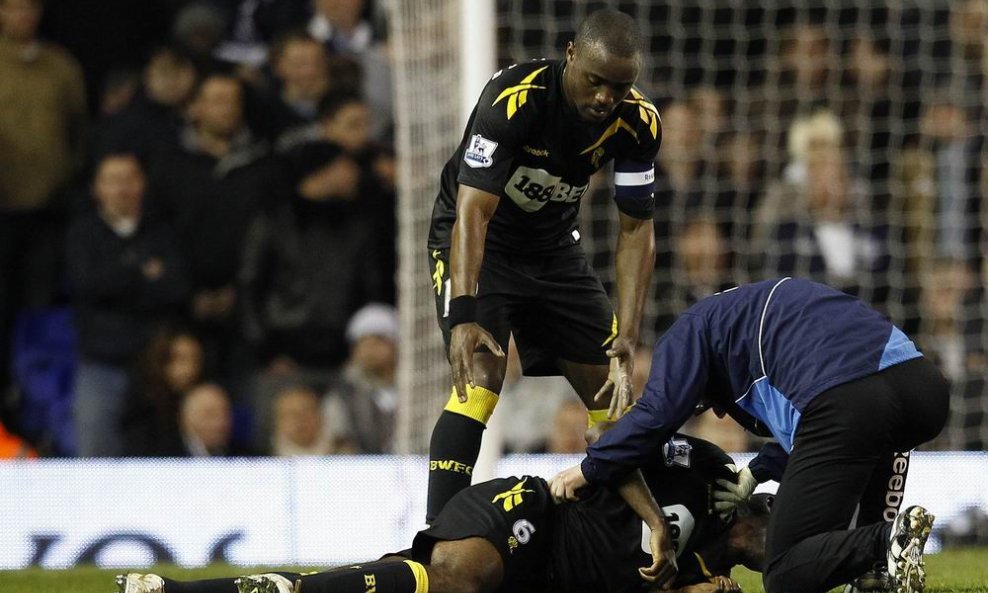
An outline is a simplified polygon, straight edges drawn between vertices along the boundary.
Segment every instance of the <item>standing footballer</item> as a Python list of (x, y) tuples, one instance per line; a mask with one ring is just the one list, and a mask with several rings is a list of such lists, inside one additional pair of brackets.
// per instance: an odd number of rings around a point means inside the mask
[[(513, 333), (526, 375), (564, 375), (587, 406), (591, 425), (604, 419), (629, 401), (633, 354), (654, 259), (653, 208), (653, 163), (661, 142), (661, 123), (655, 107), (634, 85), (642, 65), (642, 38), (631, 16), (603, 9), (588, 15), (560, 61), (536, 61), (512, 66), (496, 73), (486, 86), (468, 122), (460, 146), (444, 168), (428, 239), (438, 314), (452, 370), (454, 390), (432, 433), (427, 521), (431, 521), (455, 493), (468, 486), (485, 426), (498, 400), (505, 371), (504, 352)], [(615, 202), (620, 212), (620, 232), (616, 247), (617, 313), (583, 252), (576, 222), (581, 198), (588, 189), (590, 175), (614, 160)]]

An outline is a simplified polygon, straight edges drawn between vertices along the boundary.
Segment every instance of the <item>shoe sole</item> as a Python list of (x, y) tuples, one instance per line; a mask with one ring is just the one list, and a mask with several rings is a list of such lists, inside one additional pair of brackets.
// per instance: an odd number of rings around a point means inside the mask
[[(235, 579), (234, 583), (237, 587), (239, 593), (281, 593), (277, 583), (269, 578), (252, 576), (246, 576)], [(292, 588), (292, 593), (300, 593), (301, 587), (301, 580), (296, 580)]]
[(139, 593), (144, 590), (148, 593), (163, 593), (164, 589), (163, 585), (152, 589), (146, 589), (146, 583), (140, 583), (143, 588), (139, 591), (129, 588), (130, 582), (129, 576), (134, 575), (138, 580), (141, 575), (134, 573), (129, 573), (125, 574), (118, 574), (115, 578), (118, 593)]
[(239, 593), (279, 593), (274, 582), (267, 579), (248, 577), (236, 578), (235, 583)]
[(911, 536), (909, 541), (899, 554), (894, 566), (889, 565), (890, 573), (894, 575), (895, 593), (922, 593), (925, 588), (925, 562), (923, 556), (925, 544), (931, 532), (935, 517), (923, 508), (917, 508), (917, 514), (904, 517), (911, 523), (901, 529)]

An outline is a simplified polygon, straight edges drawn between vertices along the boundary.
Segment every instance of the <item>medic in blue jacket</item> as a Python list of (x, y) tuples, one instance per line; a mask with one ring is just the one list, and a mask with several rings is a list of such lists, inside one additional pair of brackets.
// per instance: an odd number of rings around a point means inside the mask
[(935, 437), (946, 422), (948, 395), (947, 381), (899, 328), (856, 298), (826, 286), (805, 280), (785, 278), (733, 288), (702, 300), (683, 313), (655, 346), (649, 378), (641, 399), (591, 447), (581, 465), (562, 472), (551, 482), (556, 498), (574, 498), (581, 486), (615, 484), (658, 453), (659, 447), (682, 425), (699, 405), (711, 404), (736, 416), (749, 416), (768, 429), (789, 456), (769, 527), (765, 591), (823, 591), (861, 576), (879, 560), (886, 560), (892, 524), (883, 522), (846, 530), (875, 471), (898, 451), (907, 451)]

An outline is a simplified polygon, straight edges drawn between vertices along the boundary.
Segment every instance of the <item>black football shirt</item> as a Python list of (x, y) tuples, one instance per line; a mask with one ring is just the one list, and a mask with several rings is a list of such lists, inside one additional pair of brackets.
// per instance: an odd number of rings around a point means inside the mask
[(661, 143), (661, 120), (652, 102), (635, 88), (602, 123), (583, 122), (563, 96), (562, 79), (565, 61), (538, 60), (502, 69), (488, 82), (469, 119), (461, 143), (442, 171), (440, 191), (434, 206), (428, 243), (429, 249), (448, 249), (456, 210), (458, 186), (467, 185), (501, 197), (487, 233), (487, 249), (512, 253), (548, 253), (578, 244), (577, 219), (581, 198), (588, 191), (590, 176), (613, 159), (615, 166), (615, 201), (620, 211), (635, 218), (650, 219), (653, 211), (654, 160)]
[[(716, 479), (734, 480), (734, 461), (720, 449), (707, 441), (677, 435), (662, 446), (653, 463), (642, 469), (646, 482), (665, 514), (677, 555), (678, 569), (677, 584), (705, 582), (711, 574), (730, 574), (730, 567), (726, 562), (727, 539), (730, 523), (723, 521), (713, 508), (712, 489)], [(648, 588), (636, 570), (652, 563), (649, 544), (650, 530), (630, 507), (626, 505), (617, 493), (600, 487), (587, 498), (578, 503), (558, 505), (554, 522), (552, 578), (555, 589), (572, 593), (611, 593), (643, 591)]]

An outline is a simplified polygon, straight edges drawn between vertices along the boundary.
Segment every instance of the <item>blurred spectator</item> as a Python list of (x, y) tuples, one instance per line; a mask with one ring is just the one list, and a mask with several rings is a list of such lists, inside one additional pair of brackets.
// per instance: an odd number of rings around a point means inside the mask
[(760, 150), (761, 142), (755, 133), (748, 131), (737, 131), (729, 135), (724, 136), (720, 144), (721, 150), (718, 162), (722, 168), (722, 174), (729, 186), (735, 187), (740, 192), (754, 192), (759, 189), (764, 179), (764, 162), (761, 157)]
[[(717, 200), (718, 210), (716, 220), (728, 241), (731, 251), (739, 255), (744, 255), (748, 249), (751, 221), (751, 213), (756, 210), (764, 188), (765, 176), (765, 162), (762, 152), (762, 139), (753, 132), (740, 130), (722, 135), (718, 146), (717, 173), (719, 194)], [(747, 280), (741, 267), (735, 266), (735, 281), (740, 284)]]
[(86, 114), (85, 90), (80, 66), (62, 47), (38, 40), (37, 30), (42, 14), (42, 0), (0, 0), (0, 395), (8, 388), (11, 332), (14, 318), (22, 308), (47, 306), (55, 295), (65, 226), (58, 198), (81, 162)]
[(679, 312), (673, 303), (675, 283), (672, 273), (675, 263), (675, 238), (683, 224), (699, 211), (708, 211), (716, 205), (707, 199), (716, 193), (706, 194), (703, 181), (709, 171), (702, 157), (703, 132), (696, 113), (687, 101), (673, 100), (660, 109), (663, 127), (663, 143), (675, 150), (660, 150), (656, 160), (655, 175), (656, 295), (657, 311), (657, 328), (661, 331)]
[(365, 17), (365, 0), (312, 0), (313, 15), (308, 25), (309, 34), (325, 43), (331, 52), (357, 54), (371, 50), (376, 40), (372, 25)]
[(980, 199), (981, 151), (984, 144), (984, 137), (978, 134), (977, 124), (969, 120), (963, 107), (947, 95), (943, 94), (934, 99), (924, 111), (920, 122), (921, 140), (919, 149), (930, 154), (935, 167), (935, 194), (937, 198), (934, 207), (936, 226), (934, 248), (938, 256), (971, 260), (976, 257), (980, 232)]
[(396, 311), (391, 306), (380, 304), (369, 304), (354, 314), (347, 326), (346, 336), (350, 346), (350, 355), (339, 378), (330, 388), (325, 398), (325, 415), (329, 437), (333, 447), (337, 452), (366, 453), (394, 453), (394, 435), (398, 396), (395, 383), (396, 379), (398, 336), (398, 320)]
[(335, 452), (323, 428), (324, 423), (323, 414), (319, 397), (315, 391), (305, 386), (294, 386), (279, 391), (274, 399), (274, 430), (271, 442), (271, 453), (277, 456), (299, 456), (328, 455)]
[(958, 430), (944, 431), (937, 440), (940, 448), (972, 450), (983, 450), (987, 441), (981, 428), (985, 426), (988, 387), (985, 380), (988, 369), (984, 337), (986, 305), (984, 284), (979, 284), (969, 261), (945, 258), (934, 258), (924, 273), (920, 303), (920, 320), (917, 343), (928, 357), (936, 363), (951, 383), (951, 425)]
[(319, 115), (319, 105), (329, 91), (330, 85), (327, 55), (324, 46), (304, 32), (289, 32), (279, 37), (272, 48), (272, 67), (277, 81), (268, 100), (270, 137), (276, 139), (286, 132), (316, 121)]
[(206, 343), (208, 356), (224, 380), (241, 372), (236, 361), (241, 344), (238, 335), (239, 324), (235, 314), (238, 300), (236, 283), (248, 227), (265, 205), (276, 207), (282, 196), (279, 174), (275, 161), (267, 157), (267, 144), (255, 140), (243, 122), (243, 90), (241, 81), (227, 75), (213, 74), (202, 81), (189, 108), (192, 124), (181, 133), (180, 148), (163, 157), (156, 168), (152, 184), (157, 205), (175, 230), (189, 268), (193, 291), (191, 309), (196, 328)]
[(786, 169), (783, 180), (770, 187), (755, 217), (754, 243), (752, 247), (762, 278), (789, 275), (796, 275), (819, 280), (857, 294), (875, 306), (887, 295), (875, 292), (876, 283), (882, 284), (876, 275), (888, 269), (888, 253), (884, 243), (888, 233), (884, 226), (873, 224), (865, 185), (853, 176), (842, 149), (843, 129), (833, 112), (823, 110), (796, 120), (790, 130), (789, 143), (792, 160)]
[[(367, 107), (354, 96), (333, 96), (324, 103), (323, 141), (303, 143), (284, 156), (296, 193), (294, 200), (256, 219), (246, 245), (242, 280), (247, 291), (246, 319), (252, 340), (260, 345), (266, 361), (285, 355), (297, 365), (337, 366), (347, 354), (343, 331), (349, 317), (364, 303), (374, 300), (393, 301), (394, 245), (394, 194), (384, 187), (377, 172), (389, 158), (372, 149), (368, 144)], [(299, 332), (309, 338), (301, 341)]]
[(127, 399), (122, 428), (125, 439), (125, 454), (129, 456), (165, 456), (181, 449), (182, 443), (178, 420), (178, 416), (181, 400), (191, 388), (201, 383), (206, 375), (203, 347), (197, 336), (187, 329), (165, 325), (157, 331), (141, 355), (135, 378), (131, 384), (131, 393)]
[[(304, 144), (285, 156), (295, 195), (286, 203), (276, 205), (255, 218), (245, 242), (241, 276), (244, 331), (263, 369), (255, 384), (255, 410), (269, 410), (272, 395), (287, 383), (303, 382), (322, 391), (348, 354), (345, 332), (349, 318), (366, 302), (393, 299), (379, 261), (382, 245), (393, 245), (393, 235), (381, 236), (380, 230), (388, 212), (373, 211), (376, 203), (372, 181), (357, 161), (338, 144), (322, 142)], [(268, 434), (268, 415), (257, 413), (259, 437)]]
[(728, 245), (719, 228), (711, 219), (697, 219), (686, 224), (679, 235), (677, 253), (680, 260), (682, 279), (680, 285), (688, 292), (687, 307), (705, 297), (725, 289), (731, 285), (729, 272), (730, 254)]
[(251, 455), (251, 451), (239, 448), (232, 440), (233, 418), (229, 394), (217, 384), (205, 383), (192, 388), (185, 396), (180, 405), (179, 422), (182, 440), (182, 449), (174, 451), (171, 456), (194, 457), (229, 457)]
[(211, 72), (216, 70), (221, 64), (214, 54), (222, 41), (227, 23), (225, 16), (222, 11), (206, 2), (192, 2), (184, 6), (175, 16), (172, 27), (172, 38), (191, 56), (199, 72)]
[(729, 112), (725, 95), (715, 88), (710, 86), (700, 86), (690, 91), (688, 98), (688, 103), (694, 114), (701, 133), (700, 151), (704, 159), (708, 161), (715, 161), (718, 144), (728, 124)]
[[(320, 122), (324, 140), (341, 148), (344, 154), (359, 166), (360, 176), (358, 184), (359, 198), (356, 207), (374, 222), (376, 238), (372, 260), (378, 266), (375, 274), (381, 281), (381, 292), (377, 299), (391, 302), (395, 301), (396, 247), (397, 236), (396, 221), (396, 192), (395, 181), (396, 167), (394, 154), (371, 141), (370, 130), (371, 114), (366, 102), (353, 95), (338, 94), (327, 98), (322, 105)], [(312, 191), (309, 185), (303, 191)], [(311, 184), (313, 176), (306, 179)]]
[(354, 56), (360, 63), (362, 71), (363, 95), (369, 103), (374, 116), (372, 122), (372, 137), (378, 140), (387, 140), (392, 134), (393, 117), (392, 78), (390, 61), (385, 48), (377, 43), (371, 23), (365, 19), (366, 8), (365, 0), (313, 0), (314, 14), (308, 25), (308, 32), (314, 38), (325, 44), (331, 53)]
[(656, 321), (656, 331), (660, 333), (665, 331), (672, 323), (677, 315), (699, 300), (733, 285), (730, 272), (731, 256), (729, 245), (720, 228), (710, 218), (699, 218), (685, 223), (675, 240), (675, 249), (676, 259), (672, 273), (673, 282), (667, 297), (670, 301), (670, 314), (660, 316)]
[(663, 118), (663, 141), (676, 150), (660, 151), (657, 158), (657, 177), (656, 190), (681, 194), (698, 193), (703, 163), (701, 152), (704, 135), (697, 113), (688, 101), (676, 101), (667, 103), (661, 111)]
[(810, 110), (827, 104), (837, 88), (837, 67), (832, 40), (823, 26), (815, 22), (802, 22), (784, 29), (779, 37), (778, 53), (770, 62), (770, 69), (765, 84), (750, 91), (738, 111), (740, 116), (755, 122), (756, 130), (764, 134), (764, 153), (769, 175), (776, 175), (784, 162), (783, 149), (787, 130), (795, 117)]
[(554, 454), (575, 454), (585, 452), (587, 446), (586, 437), (588, 426), (587, 409), (578, 398), (574, 396), (564, 400), (559, 404), (554, 412), (546, 440), (539, 446), (535, 447), (531, 452)]
[(948, 82), (950, 90), (958, 100), (958, 104), (964, 111), (965, 117), (972, 121), (979, 121), (985, 116), (984, 95), (988, 90), (985, 80), (984, 64), (988, 57), (988, 4), (983, 0), (957, 0), (950, 3), (949, 28), (950, 37), (949, 60), (942, 64), (940, 75), (947, 80), (937, 81), (941, 84)]
[(216, 48), (215, 53), (218, 59), (246, 68), (259, 69), (268, 58), (268, 43), (272, 41), (278, 32), (303, 24), (308, 13), (308, 0), (209, 0), (211, 5), (220, 9), (226, 24), (226, 30), (222, 40)]
[(981, 373), (983, 369), (983, 353), (980, 342), (981, 334), (980, 311), (977, 306), (974, 274), (966, 261), (955, 259), (939, 259), (932, 262), (924, 276), (921, 301), (922, 321), (920, 328), (920, 341), (924, 354), (937, 363), (946, 377), (955, 383), (964, 380), (970, 371)]
[[(348, 190), (352, 192), (360, 191), (361, 195), (374, 197), (383, 192), (395, 192), (395, 166), (393, 154), (372, 141), (370, 130), (372, 116), (366, 102), (359, 95), (349, 92), (335, 92), (326, 96), (320, 103), (317, 125), (299, 129), (282, 137), (278, 144), (279, 151), (286, 153), (289, 159), (305, 159), (306, 152), (319, 152), (305, 150), (307, 144), (314, 145), (325, 143), (333, 145), (361, 166), (363, 177), (360, 182), (363, 187)], [(317, 183), (318, 178), (313, 178), (309, 184), (320, 187), (340, 185), (336, 183)], [(319, 190), (315, 186), (304, 190), (311, 193)]]
[(128, 151), (136, 153), (152, 165), (165, 153), (178, 149), (179, 133), (185, 124), (183, 112), (195, 88), (197, 75), (192, 59), (176, 47), (161, 47), (153, 52), (143, 73), (143, 85), (123, 111), (100, 122), (96, 130), (93, 151), (96, 158), (108, 152)]
[(910, 148), (899, 154), (893, 163), (895, 184), (895, 209), (902, 212), (903, 222), (902, 238), (904, 254), (904, 268), (911, 278), (906, 285), (910, 287), (918, 287), (920, 283), (919, 273), (928, 267), (930, 261), (936, 257), (935, 243), (936, 221), (935, 211), (937, 199), (936, 174), (936, 163), (929, 151)]
[(847, 131), (847, 146), (860, 174), (872, 183), (872, 192), (884, 196), (888, 194), (887, 182), (890, 174), (890, 151), (901, 150), (906, 137), (915, 134), (915, 123), (919, 112), (918, 91), (914, 77), (902, 71), (901, 65), (892, 60), (888, 52), (889, 40), (860, 35), (849, 40), (845, 51), (839, 112)]
[(134, 357), (144, 346), (157, 322), (180, 311), (188, 295), (188, 279), (170, 230), (143, 215), (145, 177), (139, 161), (133, 154), (110, 154), (98, 164), (91, 191), (97, 205), (95, 212), (85, 214), (72, 224), (67, 239), (67, 255), (73, 300), (76, 307), (79, 330), (79, 359), (75, 382), (74, 409), (79, 455), (84, 457), (121, 455), (123, 451), (123, 441), (119, 430)]

